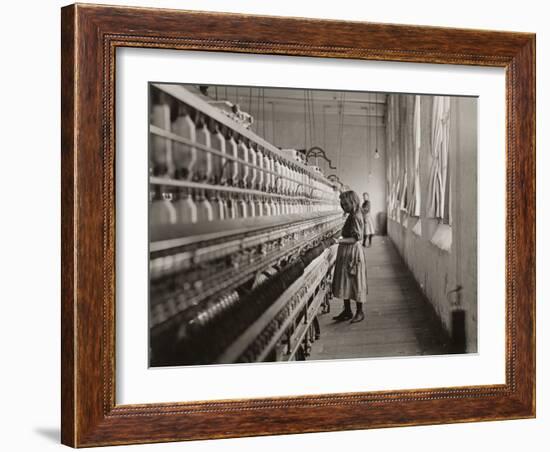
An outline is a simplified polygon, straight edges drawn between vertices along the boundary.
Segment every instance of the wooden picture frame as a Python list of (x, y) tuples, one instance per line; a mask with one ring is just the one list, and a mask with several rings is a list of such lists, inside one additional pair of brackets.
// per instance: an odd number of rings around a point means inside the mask
[[(77, 4), (62, 8), (62, 385), (62, 443), (76, 447), (188, 440), (492, 420), (530, 418), (535, 416), (535, 34), (518, 33), (197, 12)], [(200, 402), (181, 402), (141, 405), (116, 405), (115, 400), (115, 110), (115, 50), (120, 47), (138, 47), (211, 51), (501, 67), (506, 69), (506, 383), (499, 385), (461, 387)]]

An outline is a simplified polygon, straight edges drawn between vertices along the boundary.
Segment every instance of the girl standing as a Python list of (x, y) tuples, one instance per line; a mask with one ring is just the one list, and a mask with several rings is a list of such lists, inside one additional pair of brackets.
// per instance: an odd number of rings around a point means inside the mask
[[(367, 271), (365, 253), (361, 245), (364, 229), (359, 197), (355, 191), (345, 191), (340, 196), (341, 207), (348, 216), (342, 229), (342, 237), (337, 241), (338, 248), (332, 285), (332, 291), (335, 297), (344, 299), (344, 310), (332, 319), (338, 321), (351, 320), (351, 323), (359, 322), (364, 319), (363, 304), (366, 300), (368, 290), (367, 285)], [(352, 298), (356, 303), (356, 312), (354, 317), (350, 305)]]
[(371, 206), (368, 192), (363, 193), (364, 201), (361, 207), (361, 210), (363, 218), (364, 229), (363, 246), (366, 246), (366, 241), (368, 237), (368, 247), (370, 247), (372, 243), (372, 236), (374, 235), (375, 231), (374, 223), (370, 214)]

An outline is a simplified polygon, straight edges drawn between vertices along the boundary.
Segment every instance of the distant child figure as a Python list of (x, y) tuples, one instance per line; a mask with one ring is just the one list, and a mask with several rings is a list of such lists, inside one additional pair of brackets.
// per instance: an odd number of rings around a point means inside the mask
[(366, 246), (366, 241), (368, 237), (368, 247), (370, 247), (372, 243), (372, 238), (375, 232), (374, 224), (372, 218), (370, 214), (371, 206), (368, 192), (363, 193), (364, 201), (361, 207), (361, 211), (363, 218), (363, 224), (364, 228), (363, 233), (364, 233), (363, 240), (363, 246)]
[[(360, 199), (355, 191), (345, 191), (340, 196), (341, 207), (348, 215), (342, 229), (342, 237), (337, 241), (338, 248), (332, 284), (333, 295), (344, 300), (344, 310), (333, 319), (337, 321), (351, 320), (351, 324), (364, 320), (363, 304), (367, 298), (367, 271), (365, 251), (361, 244), (363, 237), (363, 219), (360, 206)], [(356, 312), (354, 317), (352, 313), (350, 300), (356, 300)]]

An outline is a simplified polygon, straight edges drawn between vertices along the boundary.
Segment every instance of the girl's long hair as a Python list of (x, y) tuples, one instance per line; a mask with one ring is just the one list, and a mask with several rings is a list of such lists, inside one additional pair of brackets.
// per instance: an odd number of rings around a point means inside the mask
[(345, 201), (349, 204), (350, 204), (352, 208), (351, 210), (353, 213), (357, 213), (360, 208), (361, 204), (361, 201), (359, 196), (355, 191), (351, 190), (350, 190), (342, 193), (341, 192), (340, 199), (341, 201)]

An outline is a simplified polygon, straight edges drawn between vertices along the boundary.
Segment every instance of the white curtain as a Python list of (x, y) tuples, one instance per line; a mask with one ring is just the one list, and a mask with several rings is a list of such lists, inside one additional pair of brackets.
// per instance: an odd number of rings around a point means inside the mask
[(414, 101), (413, 126), (413, 167), (412, 169), (413, 173), (410, 199), (409, 202), (409, 215), (416, 217), (420, 217), (420, 197), (421, 193), (420, 184), (420, 172), (419, 168), (421, 139), (421, 119), (420, 100), (420, 96), (416, 94)]
[(398, 178), (398, 160), (396, 142), (397, 137), (398, 115), (397, 105), (398, 103), (398, 95), (388, 95), (388, 121), (387, 125), (388, 131), (388, 155), (389, 157), (387, 165), (388, 179), (388, 216), (395, 221), (397, 219), (399, 187)]
[(449, 207), (445, 205), (449, 155), (449, 128), (450, 98), (443, 96), (435, 96), (433, 102), (432, 129), (432, 147), (431, 151), (432, 159), (432, 165), (430, 171), (429, 187), (428, 191), (429, 195), (427, 209), (427, 216), (433, 218), (437, 218), (442, 220), (449, 219), (448, 211)]
[(398, 215), (401, 220), (400, 212), (407, 212), (407, 201), (408, 197), (407, 186), (407, 169), (408, 165), (407, 160), (407, 95), (400, 95), (399, 100), (397, 114), (399, 118), (399, 141), (397, 146), (398, 166), (398, 178), (399, 182), (398, 189)]

